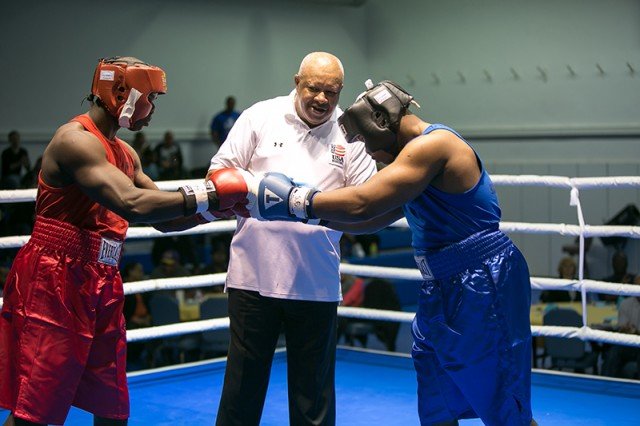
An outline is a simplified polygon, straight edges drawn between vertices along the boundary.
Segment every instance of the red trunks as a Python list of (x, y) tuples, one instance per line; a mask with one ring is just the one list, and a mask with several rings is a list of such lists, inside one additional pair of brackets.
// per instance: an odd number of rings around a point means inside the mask
[(85, 231), (63, 222), (39, 217), (30, 240), (19, 252), (14, 261), (4, 289), (4, 303), (0, 320), (0, 406), (13, 411), (16, 416), (32, 422), (62, 424), (65, 420), (71, 404), (101, 417), (126, 420), (129, 416), (129, 399), (126, 378), (126, 347), (125, 324), (122, 312), (124, 300), (123, 287), (117, 264), (120, 254), (121, 242), (101, 238), (96, 233)]

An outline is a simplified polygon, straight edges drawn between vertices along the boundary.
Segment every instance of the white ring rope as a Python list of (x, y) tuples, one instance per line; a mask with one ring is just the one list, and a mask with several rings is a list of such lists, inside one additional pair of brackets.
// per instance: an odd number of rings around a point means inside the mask
[[(585, 224), (579, 197), (579, 189), (607, 188), (627, 188), (640, 187), (640, 177), (630, 176), (587, 178), (573, 178), (558, 176), (512, 175), (493, 175), (492, 179), (496, 186), (543, 186), (570, 189), (570, 204), (576, 208), (579, 225), (539, 223), (501, 222), (499, 228), (505, 232), (544, 234), (557, 234), (565, 236), (578, 236), (580, 243), (578, 281), (539, 277), (531, 277), (531, 285), (533, 289), (573, 290), (582, 292), (583, 327), (531, 326), (532, 334), (538, 336), (576, 338), (614, 344), (640, 346), (640, 336), (592, 329), (587, 325), (586, 293), (593, 292), (627, 296), (640, 296), (640, 285), (620, 284), (584, 279), (584, 238), (600, 236), (616, 236), (640, 239), (640, 226), (594, 226)], [(126, 295), (150, 291), (183, 289), (224, 284), (226, 273), (148, 280), (126, 283), (124, 290)], [(127, 331), (127, 340), (131, 342), (225, 328), (229, 326), (229, 318), (219, 318), (145, 328)], [(151, 227), (130, 227), (127, 233), (127, 239), (155, 238), (163, 236), (220, 233), (234, 231), (238, 222), (234, 220), (225, 220), (202, 225), (182, 232), (162, 233)], [(418, 269), (346, 264), (341, 264), (341, 272), (352, 275), (414, 281), (421, 281), (422, 277)], [(404, 322), (411, 322), (416, 313), (340, 306), (338, 310), (339, 316), (372, 320), (384, 320)], [(31, 202), (35, 200), (36, 189), (0, 191), (0, 203)], [(0, 237), (0, 249), (22, 247), (31, 236)], [(158, 187), (163, 190), (176, 190), (179, 186), (202, 181), (198, 180), (158, 181)], [(406, 220), (402, 219), (391, 226), (408, 227)]]
[[(636, 176), (573, 178), (558, 176), (520, 175), (500, 175), (496, 174), (491, 176), (493, 183), (498, 186), (541, 186), (563, 188), (594, 189), (595, 188), (627, 188), (640, 187), (640, 177)], [(5, 203), (30, 202), (35, 201), (37, 189), (20, 189), (18, 190), (0, 190), (0, 202)], [(191, 179), (189, 180), (179, 180), (155, 182), (160, 190), (177, 190), (180, 186), (202, 182), (202, 179)]]
[[(163, 233), (151, 227), (130, 227), (127, 233), (127, 239), (138, 239), (177, 235), (208, 234), (235, 231), (236, 220), (223, 220), (201, 225), (189, 230)], [(511, 222), (500, 222), (500, 229), (505, 233), (554, 234), (565, 236), (580, 236), (581, 232), (578, 225), (512, 222)], [(629, 238), (640, 239), (640, 227), (636, 226), (585, 225), (583, 232), (584, 237), (616, 236)], [(15, 248), (23, 246), (30, 239), (29, 235), (0, 237), (0, 249)], [(406, 219), (402, 219), (389, 226), (404, 228), (408, 227)]]

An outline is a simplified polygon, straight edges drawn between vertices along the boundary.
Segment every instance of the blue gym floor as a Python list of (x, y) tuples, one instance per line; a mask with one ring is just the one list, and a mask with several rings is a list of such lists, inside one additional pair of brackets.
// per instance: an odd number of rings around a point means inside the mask
[[(352, 426), (362, 425), (403, 426), (418, 425), (414, 372), (411, 360), (408, 356), (340, 348), (337, 355), (336, 381), (337, 403), (337, 424)], [(225, 364), (223, 359), (177, 367), (130, 374), (129, 381), (132, 411), (129, 426), (165, 425), (213, 425), (218, 405)], [(640, 425), (640, 383), (595, 379), (570, 375), (534, 372), (532, 389), (534, 414), (540, 426), (553, 425)], [(261, 425), (279, 426), (288, 425), (285, 353), (279, 352), (275, 357), (269, 390)], [(72, 408), (66, 425), (92, 425), (92, 419), (88, 413)], [(460, 425), (482, 425), (479, 420), (465, 420)], [(7, 412), (1, 412), (2, 420)]]

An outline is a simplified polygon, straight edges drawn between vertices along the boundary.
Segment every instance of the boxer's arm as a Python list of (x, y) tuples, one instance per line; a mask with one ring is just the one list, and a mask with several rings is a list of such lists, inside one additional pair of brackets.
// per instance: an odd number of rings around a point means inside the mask
[(327, 222), (324, 226), (335, 230), (352, 234), (369, 234), (377, 232), (387, 227), (404, 217), (404, 213), (402, 208), (398, 208), (367, 221), (346, 223), (338, 222)]
[[(163, 232), (173, 232), (186, 230), (210, 221), (203, 218), (202, 214), (196, 214), (188, 216), (176, 218), (171, 220), (153, 223), (149, 224), (157, 230)], [(137, 188), (152, 190), (160, 190), (156, 184), (149, 176), (144, 173), (138, 154), (131, 146), (126, 145), (132, 157), (134, 164), (134, 184)]]
[(451, 155), (451, 148), (444, 138), (429, 138), (425, 137), (417, 138), (407, 144), (394, 161), (363, 184), (320, 193), (316, 194), (313, 199), (311, 209), (316, 217), (331, 222), (358, 222), (370, 220), (401, 207), (421, 194), (434, 179), (442, 173)]
[(185, 208), (185, 196), (179, 192), (160, 191), (150, 187), (142, 175), (138, 176), (138, 182), (147, 187), (139, 187), (126, 175), (107, 160), (104, 147), (94, 136), (82, 131), (69, 130), (56, 135), (49, 145), (43, 157), (43, 177), (46, 182), (75, 182), (87, 196), (131, 222), (155, 223), (185, 216), (189, 213)]
[[(157, 230), (163, 232), (172, 232), (190, 229), (204, 222), (200, 216), (196, 214), (191, 216), (175, 218), (167, 221), (152, 223), (151, 225)], [(144, 173), (139, 157), (135, 150), (129, 146), (128, 147), (134, 162), (134, 182), (135, 186), (142, 189), (155, 190), (160, 190), (155, 183), (149, 176)]]
[(356, 222), (336, 222), (321, 220), (313, 212), (313, 200), (320, 192), (313, 188), (296, 185), (289, 177), (280, 173), (268, 173), (260, 179), (253, 178), (255, 183), (248, 186), (255, 195), (255, 201), (248, 210), (252, 217), (262, 220), (273, 220), (294, 221), (325, 226), (340, 231), (355, 234), (366, 234), (375, 232), (388, 226), (404, 216), (402, 208), (397, 208), (368, 220)]

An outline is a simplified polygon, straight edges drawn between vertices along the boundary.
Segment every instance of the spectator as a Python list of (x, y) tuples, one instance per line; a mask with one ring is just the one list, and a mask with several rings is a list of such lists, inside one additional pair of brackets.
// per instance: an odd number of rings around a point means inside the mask
[(156, 154), (154, 150), (146, 140), (146, 135), (142, 132), (136, 132), (134, 138), (133, 144), (132, 146), (138, 154), (140, 159), (142, 168), (145, 174), (153, 180), (159, 179), (159, 171), (156, 158)]
[[(636, 275), (628, 272), (627, 270), (628, 266), (628, 260), (626, 254), (621, 250), (617, 250), (612, 257), (612, 265), (613, 274), (602, 279), (602, 280), (607, 282), (629, 284), (634, 282)], [(609, 294), (599, 294), (599, 300), (607, 302), (616, 303), (618, 300), (618, 296)]]
[[(540, 300), (542, 303), (563, 302), (581, 301), (581, 293), (573, 290), (569, 291), (563, 290), (543, 290), (540, 296)], [(558, 277), (562, 279), (573, 280), (577, 280), (577, 266), (575, 261), (572, 257), (566, 256), (561, 259), (558, 265)]]
[(341, 240), (341, 250), (343, 257), (349, 258), (350, 257), (362, 258), (368, 256), (376, 256), (378, 253), (378, 248), (380, 241), (379, 235), (373, 234), (355, 234), (344, 233)]
[[(10, 203), (0, 206), (1, 215), (0, 224), (0, 234), (5, 235), (28, 235), (32, 233), (33, 225), (35, 221), (35, 202), (23, 202), (19, 203)], [(18, 174), (11, 175), (2, 180), (4, 189), (30, 188), (36, 188), (38, 183), (38, 174), (40, 170), (42, 162), (42, 157), (39, 157), (34, 165), (33, 169), (28, 169), (22, 177)], [(17, 252), (17, 249), (8, 249), (9, 256), (13, 258)], [(12, 148), (8, 148), (3, 153), (3, 166), (6, 159), (5, 155)], [(26, 151), (20, 148), (26, 155)], [(16, 186), (16, 182), (20, 183)]]
[(159, 179), (164, 180), (170, 180), (181, 179), (183, 176), (183, 159), (181, 149), (179, 145), (175, 143), (174, 136), (171, 131), (166, 131), (163, 138), (163, 141), (155, 147), (156, 160), (159, 167)]
[(30, 163), (28, 153), (24, 148), (20, 147), (20, 134), (15, 129), (8, 134), (9, 147), (2, 151), (1, 176), (2, 188), (7, 189), (16, 189), (20, 187), (21, 176), (30, 170)]
[(41, 169), (42, 163), (42, 156), (39, 156), (36, 160), (32, 168), (22, 177), (21, 184), (21, 188), (37, 188), (38, 182), (38, 177)]
[[(123, 311), (126, 323), (127, 330), (148, 327), (151, 325), (151, 318), (148, 310), (149, 292), (145, 293), (136, 293), (125, 296), (125, 301)], [(127, 344), (127, 371), (136, 370), (149, 366), (149, 360), (144, 359), (149, 352), (144, 350), (148, 347), (145, 342), (131, 342)], [(138, 262), (129, 262), (123, 267), (122, 275), (124, 283), (140, 281), (145, 279), (144, 269), (142, 264)]]
[[(612, 345), (606, 354), (602, 369), (602, 374), (606, 376), (615, 377), (638, 378), (638, 368), (640, 368), (640, 348), (632, 346)], [(620, 304), (618, 314), (618, 331), (622, 333), (633, 334), (637, 335), (640, 334), (640, 297), (626, 297)], [(631, 375), (633, 377), (628, 377), (629, 373), (625, 374), (627, 364), (631, 362), (636, 362), (635, 370)]]
[[(341, 273), (341, 286), (343, 297), (343, 299), (340, 306), (355, 307), (361, 307), (363, 303), (364, 299), (365, 279), (349, 274)], [(353, 338), (357, 338), (363, 347), (366, 346), (366, 337), (358, 336), (350, 336), (346, 333), (349, 331), (349, 324), (362, 321), (355, 319), (343, 317), (338, 317), (338, 328), (337, 341), (339, 341), (343, 335), (346, 335), (347, 344), (353, 344)]]
[(226, 139), (229, 132), (240, 115), (240, 113), (235, 110), (236, 100), (234, 96), (228, 96), (225, 101), (225, 109), (221, 111), (213, 117), (210, 126), (210, 132), (211, 138), (214, 143), (219, 148)]
[[(202, 269), (202, 274), (213, 274), (226, 272), (228, 267), (229, 257), (229, 243), (224, 239), (215, 239), (212, 244), (210, 262)], [(204, 293), (222, 293), (225, 285), (221, 284), (203, 288)]]
[(167, 250), (175, 250), (183, 266), (192, 273), (198, 272), (197, 269), (199, 266), (199, 259), (196, 252), (196, 246), (193, 235), (181, 235), (158, 238), (154, 239), (151, 252), (151, 259), (154, 267), (161, 265), (161, 259)]
[[(390, 281), (380, 278), (374, 278), (366, 285), (364, 293), (363, 307), (368, 308), (384, 310), (394, 310), (398, 311), (402, 310), (394, 285)], [(385, 346), (388, 351), (395, 351), (396, 347), (396, 340), (399, 330), (401, 324), (396, 321), (374, 320), (372, 322), (376, 336)]]
[[(189, 270), (182, 265), (179, 253), (173, 249), (167, 249), (162, 254), (160, 258), (159, 265), (154, 268), (150, 277), (153, 279), (167, 278), (182, 277), (190, 275)], [(187, 298), (191, 298), (195, 295), (196, 290), (188, 289), (190, 290), (178, 290), (174, 291), (168, 290), (166, 293), (176, 297), (179, 302), (184, 302)]]
[(364, 301), (365, 280), (363, 278), (343, 273), (341, 276), (341, 286), (343, 295), (342, 306), (357, 307), (361, 307)]
[(166, 249), (163, 253), (160, 259), (159, 265), (152, 270), (151, 279), (179, 277), (190, 275), (188, 271), (181, 263), (180, 256), (176, 250), (170, 249)]
[(3, 297), (4, 288), (5, 282), (9, 272), (9, 268), (5, 266), (0, 266), (0, 297)]

